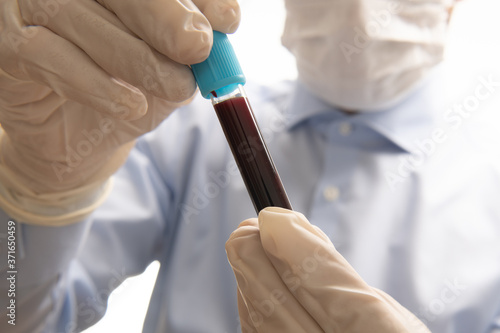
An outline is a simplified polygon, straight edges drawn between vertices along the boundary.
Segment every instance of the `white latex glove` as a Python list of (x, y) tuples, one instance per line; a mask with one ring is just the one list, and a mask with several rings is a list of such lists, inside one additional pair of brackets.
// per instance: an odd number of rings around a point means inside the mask
[(0, 135), (0, 206), (13, 217), (28, 223), (58, 225), (76, 221), (88, 214), (102, 201), (109, 188), (108, 179), (124, 162), (137, 137), (153, 129), (179, 106), (190, 101), (197, 87), (187, 64), (200, 62), (208, 56), (212, 41), (212, 28), (227, 33), (236, 31), (240, 17), (237, 0), (98, 0), (0, 0), (0, 123), (4, 129)]
[(429, 333), (428, 329), (411, 313), (388, 295), (381, 291), (367, 285), (343, 257), (337, 252), (328, 237), (318, 228), (310, 224), (302, 214), (279, 208), (267, 208), (259, 213), (259, 218), (244, 221), (230, 237), (226, 245), (227, 254), (238, 284), (238, 307), (243, 332), (279, 332), (394, 333)]

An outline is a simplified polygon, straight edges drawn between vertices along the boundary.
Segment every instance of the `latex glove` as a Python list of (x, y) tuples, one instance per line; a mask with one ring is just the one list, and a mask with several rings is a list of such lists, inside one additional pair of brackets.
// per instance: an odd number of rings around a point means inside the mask
[(381, 291), (367, 285), (343, 257), (337, 252), (328, 237), (318, 228), (310, 224), (302, 214), (279, 208), (266, 208), (260, 212), (258, 220), (253, 219), (243, 222), (231, 236), (226, 244), (227, 255), (236, 277), (238, 285), (238, 304), (242, 332), (297, 332), (388, 333), (395, 332), (428, 333), (429, 329), (412, 314), (388, 295)]
[(195, 81), (187, 64), (203, 61), (210, 53), (213, 29), (228, 33), (236, 31), (240, 16), (237, 2), (225, 0), (98, 0), (0, 0), (0, 122), (4, 130), (0, 136), (0, 206), (13, 217), (25, 222), (55, 225), (78, 221), (100, 204), (109, 188), (107, 180), (124, 162), (137, 137), (153, 129), (177, 107), (190, 101), (196, 89)]

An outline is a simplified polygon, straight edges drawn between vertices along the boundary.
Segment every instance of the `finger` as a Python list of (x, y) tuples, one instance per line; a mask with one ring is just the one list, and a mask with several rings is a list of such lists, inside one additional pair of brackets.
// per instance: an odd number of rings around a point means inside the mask
[(383, 298), (388, 305), (393, 309), (394, 313), (397, 313), (404, 323), (406, 327), (411, 328), (411, 333), (430, 333), (429, 329), (425, 325), (422, 321), (421, 321), (412, 313), (407, 309), (400, 304), (394, 299), (389, 295), (381, 290), (373, 288), (374, 292), (378, 294), (382, 298)]
[(153, 130), (175, 110), (183, 106), (188, 104), (193, 100), (195, 96), (185, 101), (178, 103), (171, 102), (146, 93), (145, 95), (147, 100), (149, 111), (142, 117), (133, 121), (127, 121), (116, 123), (120, 131), (115, 131), (114, 135), (116, 136), (118, 142), (122, 142), (127, 141), (130, 136), (134, 138)]
[(117, 15), (123, 23), (150, 45), (176, 62), (186, 64), (198, 63), (206, 59), (209, 55), (212, 43), (212, 28), (208, 20), (190, 0), (180, 0), (176, 1), (164, 0), (137, 1), (133, 0), (97, 0), (102, 4)]
[(213, 29), (225, 33), (234, 33), (237, 29), (239, 25), (241, 17), (241, 13), (239, 5), (236, 0), (193, 0), (194, 3), (206, 17), (209, 21)]
[(244, 300), (243, 299), (240, 288), (237, 288), (238, 304), (238, 312), (240, 319), (240, 321), (241, 333), (255, 333), (255, 328), (250, 317), (250, 314)]
[(240, 290), (237, 287), (237, 299), (239, 318), (240, 325), (242, 333), (248, 333), (255, 332), (250, 317), (248, 309), (244, 301)]
[[(371, 332), (407, 332), (399, 319), (381, 297), (371, 289), (348, 263), (335, 249), (333, 245), (320, 230), (312, 226), (302, 214), (284, 209), (272, 207), (264, 209), (259, 215), (259, 224), (262, 246), (276, 270), (293, 294), (301, 304), (324, 330), (328, 332), (361, 332), (369, 330)], [(294, 272), (295, 281), (288, 276), (290, 272)]]
[(139, 90), (119, 82), (101, 69), (79, 48), (42, 27), (31, 27), (26, 43), (19, 45), (16, 59), (20, 68), (16, 73), (19, 79), (28, 79), (50, 87), (58, 95), (90, 107), (97, 111), (107, 113), (121, 119), (135, 119), (143, 116), (147, 109), (146, 97)]
[[(122, 80), (143, 91), (174, 102), (178, 102), (188, 99), (197, 90), (194, 78), (188, 66), (179, 64), (158, 52), (144, 41), (138, 38), (112, 13), (94, 1), (88, 0), (70, 1), (59, 5), (57, 14), (43, 22), (45, 27), (82, 49), (98, 66), (115, 78)], [(42, 9), (39, 1), (35, 0), (20, 1), (23, 17), (28, 23), (35, 23), (37, 15)], [(133, 1), (139, 4), (143, 2)], [(75, 60), (74, 64), (79, 65)]]
[[(241, 299), (245, 306), (242, 312), (247, 311), (248, 315), (245, 316), (253, 328), (259, 332), (321, 332), (318, 326), (292, 295), (277, 273), (262, 249), (256, 219), (245, 221), (231, 236), (225, 246), (229, 261), (234, 271), (240, 293)], [(242, 318), (242, 329), (244, 323)]]

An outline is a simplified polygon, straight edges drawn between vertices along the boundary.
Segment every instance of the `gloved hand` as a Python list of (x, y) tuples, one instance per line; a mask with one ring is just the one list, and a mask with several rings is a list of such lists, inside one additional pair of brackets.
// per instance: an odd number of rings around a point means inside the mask
[(279, 208), (270, 207), (260, 212), (258, 220), (252, 219), (243, 222), (231, 236), (226, 244), (227, 255), (236, 277), (238, 285), (238, 303), (242, 332), (287, 332), (392, 333), (429, 333), (429, 329), (412, 314), (388, 295), (381, 291), (367, 285), (343, 257), (337, 252), (328, 237), (318, 228), (310, 224), (302, 214)]
[(186, 65), (203, 61), (210, 53), (213, 29), (228, 33), (234, 32), (239, 24), (240, 15), (237, 0), (97, 0), (0, 0), (0, 123), (3, 128), (0, 138), (0, 206), (11, 216), (25, 222), (55, 225), (76, 221), (92, 211), (104, 197), (109, 187), (107, 180), (124, 162), (137, 137), (153, 129), (175, 109), (192, 98), (197, 86), (190, 70)]

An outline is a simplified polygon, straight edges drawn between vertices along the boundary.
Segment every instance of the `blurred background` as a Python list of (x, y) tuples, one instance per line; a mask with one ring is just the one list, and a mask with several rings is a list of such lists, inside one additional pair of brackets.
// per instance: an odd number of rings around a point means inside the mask
[[(450, 63), (449, 67), (458, 84), (466, 89), (477, 85), (477, 76), (495, 73), (500, 77), (500, 16), (500, 0), (464, 0), (457, 5), (451, 24), (446, 60)], [(293, 57), (281, 46), (280, 38), (285, 16), (283, 0), (240, 0), (242, 11), (242, 20), (239, 30), (230, 37), (244, 71), (248, 79), (260, 83), (269, 84), (285, 79), (293, 79), (296, 75)], [(85, 331), (85, 333), (103, 333), (113, 332), (140, 333), (160, 263), (153, 262), (143, 274), (126, 280), (111, 296), (105, 317), (95, 326)], [(491, 142), (492, 146), (498, 147), (498, 142)]]

